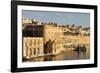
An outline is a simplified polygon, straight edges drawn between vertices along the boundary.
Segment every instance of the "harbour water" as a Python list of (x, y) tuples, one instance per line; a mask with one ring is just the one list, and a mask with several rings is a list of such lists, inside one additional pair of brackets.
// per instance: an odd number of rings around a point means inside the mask
[(48, 61), (54, 61), (67, 60), (78, 60), (89, 59), (90, 57), (90, 48), (88, 48), (87, 47), (86, 52), (80, 52), (71, 50), (67, 50), (64, 52), (58, 55), (54, 56), (45, 56), (31, 59), (26, 62), (35, 62)]

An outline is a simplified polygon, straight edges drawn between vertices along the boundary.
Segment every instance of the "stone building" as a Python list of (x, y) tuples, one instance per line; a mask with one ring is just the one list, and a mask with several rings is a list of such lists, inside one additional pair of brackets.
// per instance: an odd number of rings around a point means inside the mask
[(55, 55), (61, 53), (63, 51), (64, 51), (63, 45), (62, 42), (62, 37), (63, 33), (62, 32), (62, 28), (56, 25), (54, 25), (50, 24), (52, 25), (47, 24), (49, 25), (44, 25), (44, 36), (43, 34), (44, 38), (44, 53), (46, 54), (50, 54)]
[(22, 24), (31, 24), (32, 22), (33, 21), (25, 17), (22, 17)]
[(23, 57), (26, 59), (28, 59), (36, 57), (43, 56), (44, 55), (43, 51), (44, 53), (43, 49), (44, 51), (43, 46), (43, 26), (30, 25), (26, 27), (23, 31)]
[(28, 59), (41, 56), (48, 55), (55, 55), (59, 54), (63, 51), (64, 51), (62, 39), (63, 34), (62, 29), (62, 28), (56, 25), (48, 24), (44, 24), (46, 25), (30, 25), (24, 28), (23, 31), (23, 57)]
[(24, 37), (23, 40), (23, 57), (28, 59), (33, 58), (40, 56), (43, 56), (44, 55), (43, 50), (43, 38), (41, 37)]

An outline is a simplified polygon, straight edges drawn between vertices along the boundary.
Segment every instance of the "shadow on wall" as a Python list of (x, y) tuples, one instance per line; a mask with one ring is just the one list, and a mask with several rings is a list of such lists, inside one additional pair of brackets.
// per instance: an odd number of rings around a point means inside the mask
[(52, 53), (53, 49), (53, 45), (55, 41), (54, 39), (53, 42), (50, 38), (44, 45), (44, 50), (45, 48), (44, 52), (45, 54)]

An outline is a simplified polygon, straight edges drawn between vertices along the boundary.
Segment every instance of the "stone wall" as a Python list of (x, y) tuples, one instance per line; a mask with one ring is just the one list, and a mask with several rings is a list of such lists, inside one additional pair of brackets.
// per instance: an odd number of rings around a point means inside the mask
[(83, 46), (84, 44), (88, 49), (90, 46), (90, 36), (84, 36), (78, 35), (80, 36), (74, 36), (70, 35), (68, 36), (64, 36), (63, 39), (63, 45), (67, 46), (66, 47), (66, 49), (70, 50), (75, 49), (72, 47), (75, 47), (79, 45), (79, 46)]
[(23, 37), (23, 57), (27, 58), (28, 59), (40, 56), (43, 56), (44, 55), (43, 50), (43, 38), (41, 37)]
[(64, 51), (64, 49), (62, 45), (63, 44), (62, 41), (62, 37), (63, 33), (61, 28), (53, 25), (44, 25), (44, 44), (49, 40), (50, 40), (54, 43), (53, 44), (52, 50), (53, 48), (52, 53), (53, 54), (58, 54), (62, 51)]

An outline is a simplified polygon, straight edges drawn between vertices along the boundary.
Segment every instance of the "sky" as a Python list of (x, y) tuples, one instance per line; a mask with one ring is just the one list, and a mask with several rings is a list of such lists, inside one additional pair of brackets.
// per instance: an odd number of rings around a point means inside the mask
[(71, 12), (63, 12), (49, 11), (42, 11), (28, 10), (22, 10), (22, 16), (23, 16), (30, 19), (34, 19), (41, 22), (48, 22), (46, 23), (51, 22), (57, 23), (61, 25), (64, 24), (62, 25), (71, 24), (69, 25), (75, 24), (81, 26), (79, 25), (87, 27), (91, 26), (90, 25), (90, 14), (89, 13), (85, 13)]

